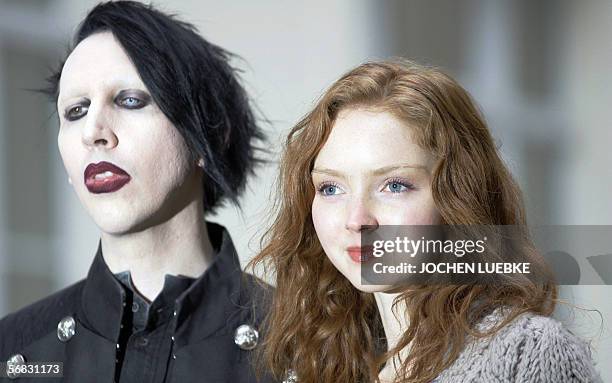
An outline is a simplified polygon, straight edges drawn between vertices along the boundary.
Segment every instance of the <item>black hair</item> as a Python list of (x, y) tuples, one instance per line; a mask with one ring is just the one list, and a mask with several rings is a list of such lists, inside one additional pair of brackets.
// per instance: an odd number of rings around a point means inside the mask
[[(234, 56), (227, 51), (205, 40), (193, 25), (157, 10), (152, 5), (133, 1), (121, 0), (100, 3), (91, 10), (79, 26), (74, 36), (69, 53), (84, 39), (98, 32), (110, 31), (127, 53), (155, 102), (184, 138), (194, 159), (204, 158), (204, 204), (206, 213), (211, 213), (227, 199), (239, 206), (238, 198), (244, 190), (248, 175), (252, 174), (255, 166), (264, 161), (256, 156), (257, 151), (266, 151), (255, 146), (255, 141), (264, 142), (265, 137), (257, 122), (251, 103), (239, 80), (237, 71), (228, 62)], [(49, 78), (49, 87), (44, 91), (57, 103), (59, 92), (59, 83), (64, 60), (58, 69)]]

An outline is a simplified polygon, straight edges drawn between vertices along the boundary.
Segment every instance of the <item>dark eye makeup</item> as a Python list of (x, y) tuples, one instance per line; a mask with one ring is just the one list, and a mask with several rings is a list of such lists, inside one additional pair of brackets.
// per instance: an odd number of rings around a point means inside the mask
[(71, 105), (65, 109), (64, 114), (64, 118), (69, 121), (73, 121), (77, 120), (86, 114), (91, 102), (87, 98), (75, 104)]
[[(120, 107), (131, 110), (141, 109), (150, 104), (151, 102), (151, 96), (144, 91), (132, 89), (125, 90), (121, 90), (113, 99), (113, 102)], [(75, 121), (86, 115), (92, 100), (84, 99), (67, 107), (64, 111), (64, 118), (69, 121)]]
[(150, 103), (151, 97), (146, 92), (138, 90), (121, 90), (115, 98), (114, 101), (118, 106), (124, 107), (128, 109), (140, 109), (146, 106)]

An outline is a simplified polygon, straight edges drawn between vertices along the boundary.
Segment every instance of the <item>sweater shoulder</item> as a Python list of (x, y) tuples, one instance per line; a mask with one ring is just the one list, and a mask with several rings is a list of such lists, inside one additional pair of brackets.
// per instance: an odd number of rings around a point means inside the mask
[(562, 345), (577, 351), (584, 351), (586, 356), (590, 356), (590, 349), (588, 344), (582, 339), (575, 335), (569, 330), (559, 321), (553, 318), (531, 313), (524, 313), (515, 318), (505, 326), (500, 329), (498, 333), (493, 335), (492, 342), (501, 342), (505, 343), (509, 342), (522, 344), (522, 351), (541, 350), (547, 349), (550, 350), (546, 354), (553, 358), (562, 358), (566, 353), (558, 346)]
[(14, 353), (43, 337), (47, 334), (56, 329), (59, 322), (62, 318), (75, 312), (81, 300), (81, 294), (84, 284), (84, 280), (80, 281), (38, 301), (16, 311), (0, 319), (0, 361), (4, 360)]
[(530, 382), (534, 381), (557, 382), (599, 382), (600, 378), (594, 367), (590, 346), (587, 342), (575, 335), (560, 322), (552, 318), (531, 313), (525, 313), (517, 317), (492, 336), (487, 347), (490, 361), (499, 360), (505, 364), (505, 369), (519, 381)]

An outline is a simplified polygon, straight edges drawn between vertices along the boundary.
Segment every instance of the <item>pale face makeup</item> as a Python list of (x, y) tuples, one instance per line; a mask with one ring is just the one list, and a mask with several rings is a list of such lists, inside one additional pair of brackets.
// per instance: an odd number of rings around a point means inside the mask
[(392, 290), (394, 286), (366, 285), (361, 284), (360, 262), (356, 261), (353, 247), (360, 247), (363, 226), (396, 225), (433, 225), (441, 223), (441, 217), (434, 203), (431, 191), (431, 174), (436, 158), (418, 145), (412, 136), (412, 128), (387, 112), (362, 109), (347, 109), (341, 111), (337, 117), (329, 137), (316, 158), (312, 173), (315, 195), (312, 205), (313, 223), (323, 249), (331, 262), (357, 289), (367, 292), (379, 292)]
[(58, 145), (63, 162), (79, 200), (103, 232), (113, 236), (140, 231), (169, 219), (187, 203), (202, 196), (201, 174), (191, 157), (184, 139), (155, 103), (133, 64), (121, 46), (110, 32), (101, 32), (86, 38), (71, 53), (62, 70), (57, 108), (60, 121)]

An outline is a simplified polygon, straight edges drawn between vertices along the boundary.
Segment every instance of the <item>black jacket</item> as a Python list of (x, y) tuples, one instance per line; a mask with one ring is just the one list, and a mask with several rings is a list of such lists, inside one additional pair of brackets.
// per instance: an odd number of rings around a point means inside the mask
[[(256, 381), (252, 364), (253, 354), (259, 349), (249, 350), (236, 344), (236, 328), (245, 324), (258, 329), (266, 312), (264, 293), (269, 292), (269, 288), (261, 286), (254, 277), (241, 271), (237, 255), (228, 232), (219, 225), (208, 223), (209, 236), (218, 253), (211, 267), (176, 299), (172, 313), (159, 313), (162, 325), (149, 333), (125, 335), (125, 319), (131, 307), (126, 290), (107, 267), (99, 247), (87, 278), (46, 298), (0, 320), (0, 361), (4, 362), (18, 353), (29, 363), (38, 361), (63, 363), (63, 378), (42, 379), (46, 382), (140, 382), (219, 382), (248, 383)], [(72, 325), (75, 334), (67, 339), (58, 334), (58, 324), (63, 320)], [(4, 377), (0, 380), (23, 382), (42, 382), (37, 378), (20, 378), (13, 380)], [(126, 374), (131, 362), (131, 373)], [(74, 322), (64, 320), (72, 317)]]

